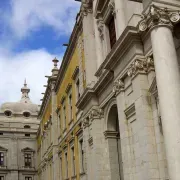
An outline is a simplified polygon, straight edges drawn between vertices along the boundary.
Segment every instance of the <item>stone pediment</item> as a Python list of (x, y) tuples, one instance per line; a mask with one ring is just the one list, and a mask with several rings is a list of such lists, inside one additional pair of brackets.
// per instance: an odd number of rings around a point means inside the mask
[(21, 150), (24, 152), (33, 152), (36, 151), (28, 147), (25, 148)]
[(9, 150), (5, 148), (1, 146), (0, 146), (0, 151), (7, 151)]

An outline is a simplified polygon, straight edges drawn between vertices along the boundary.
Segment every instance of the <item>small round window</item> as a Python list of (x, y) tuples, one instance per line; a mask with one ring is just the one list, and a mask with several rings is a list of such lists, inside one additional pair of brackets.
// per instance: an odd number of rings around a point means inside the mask
[(10, 117), (12, 114), (12, 112), (8, 110), (3, 113), (8, 117)]
[(30, 113), (29, 112), (25, 112), (23, 113), (24, 117), (28, 118), (26, 117), (30, 117)]

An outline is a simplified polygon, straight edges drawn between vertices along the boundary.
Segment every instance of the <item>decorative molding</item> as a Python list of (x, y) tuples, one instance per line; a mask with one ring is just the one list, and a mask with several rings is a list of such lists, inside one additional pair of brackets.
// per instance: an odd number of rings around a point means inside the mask
[(135, 104), (134, 103), (132, 104), (127, 108), (124, 110), (127, 120), (128, 119), (136, 114), (135, 108)]
[(79, 72), (79, 67), (77, 65), (73, 73), (72, 78), (74, 80), (75, 80)]
[(65, 96), (62, 96), (61, 101), (60, 99), (61, 104), (63, 104), (65, 100)]
[(91, 137), (88, 139), (89, 145), (90, 146), (94, 145), (93, 144), (93, 137)]
[(66, 151), (68, 147), (67, 143), (65, 143), (62, 147), (62, 150), (63, 148), (65, 152)]
[(100, 118), (104, 117), (104, 113), (102, 109), (98, 108), (96, 109), (92, 109), (89, 114), (89, 118), (92, 122), (94, 119), (102, 119)]
[(104, 40), (104, 22), (100, 19), (98, 19), (97, 22), (97, 26), (99, 33), (100, 39), (103, 40)]
[(72, 87), (72, 84), (69, 83), (65, 91), (67, 94), (68, 94)]
[(81, 11), (84, 16), (87, 16), (88, 14), (93, 12), (92, 8), (93, 2), (92, 4), (92, 0), (82, 0), (82, 2)]
[(139, 59), (135, 59), (129, 67), (127, 72), (128, 76), (133, 77), (137, 74), (140, 73), (147, 73), (152, 70), (154, 71), (154, 61), (152, 57), (146, 57), (148, 58)]
[(74, 134), (69, 140), (70, 147), (72, 147), (74, 144), (74, 139), (75, 141)]
[(113, 15), (117, 14), (115, 12), (115, 5), (114, 1), (110, 1), (108, 5), (109, 8), (112, 13), (112, 15)]
[(113, 89), (113, 93), (115, 94), (116, 97), (120, 92), (124, 91), (124, 87), (125, 87), (124, 83), (120, 78), (114, 81)]
[(149, 91), (156, 99), (158, 96), (158, 92), (157, 88), (156, 77), (154, 77), (154, 78), (151, 85), (150, 86)]
[(82, 125), (83, 129), (84, 129), (89, 126), (89, 118), (88, 118), (84, 119), (84, 121), (82, 123)]
[(117, 139), (118, 137), (118, 132), (114, 131), (108, 131), (108, 130), (104, 132), (105, 139)]
[(149, 10), (147, 14), (142, 14), (142, 20), (140, 21), (138, 26), (140, 31), (142, 31), (142, 32), (147, 30), (150, 29), (150, 30), (159, 25), (162, 26), (166, 26), (170, 28), (172, 28), (174, 24), (178, 23), (180, 20), (180, 11), (176, 10), (173, 10), (166, 8), (159, 7), (154, 5), (150, 5), (150, 6)]

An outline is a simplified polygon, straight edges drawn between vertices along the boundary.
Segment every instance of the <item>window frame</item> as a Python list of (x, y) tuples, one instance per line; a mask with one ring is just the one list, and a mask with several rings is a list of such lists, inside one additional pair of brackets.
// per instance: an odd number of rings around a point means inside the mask
[(0, 174), (0, 180), (5, 180), (5, 175)]
[(27, 168), (32, 168), (32, 153), (28, 152), (25, 152), (24, 155), (24, 167)]
[(31, 176), (25, 176), (25, 180), (33, 180), (33, 177)]
[(3, 163), (4, 164), (0, 165), (1, 168), (5, 167), (3, 168), (7, 168), (7, 155), (8, 149), (4, 148), (5, 147), (0, 146), (0, 153), (4, 154), (3, 155)]
[(68, 160), (68, 154), (67, 149), (64, 153), (64, 158), (65, 172), (65, 179), (68, 179), (69, 173), (68, 165), (69, 167)]
[(74, 137), (72, 137), (70, 141), (70, 156), (71, 170), (71, 178), (75, 177), (76, 175), (76, 169), (77, 171), (76, 166), (75, 152)]
[(80, 174), (86, 173), (85, 172), (85, 163), (84, 152), (83, 145), (84, 141), (83, 143), (83, 137), (82, 137), (78, 139), (78, 148), (79, 160)]
[[(23, 159), (22, 162), (23, 164), (21, 165), (25, 168), (34, 168), (35, 167), (34, 156), (35, 151), (32, 149), (27, 147), (21, 150), (23, 154), (22, 155)], [(29, 164), (28, 166), (24, 163), (26, 163), (25, 160), (26, 156), (25, 158), (26, 155), (30, 156), (30, 158), (29, 157), (27, 158), (32, 160), (29, 162), (31, 163), (29, 167)]]

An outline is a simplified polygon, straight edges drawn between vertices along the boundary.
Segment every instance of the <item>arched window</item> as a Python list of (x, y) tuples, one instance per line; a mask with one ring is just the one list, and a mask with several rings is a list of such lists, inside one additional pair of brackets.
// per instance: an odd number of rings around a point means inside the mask
[(105, 136), (108, 142), (109, 146), (109, 153), (111, 158), (110, 159), (110, 166), (114, 173), (110, 176), (112, 176), (111, 179), (122, 179), (123, 175), (122, 155), (121, 148), (120, 138), (119, 123), (117, 105), (115, 104), (113, 104), (110, 109), (107, 118), (107, 131), (105, 131)]
[(7, 110), (3, 113), (8, 117), (10, 117), (12, 114), (13, 113), (9, 110)]
[(25, 112), (23, 113), (24, 117), (28, 118), (29, 116), (30, 118), (30, 113), (29, 112)]

